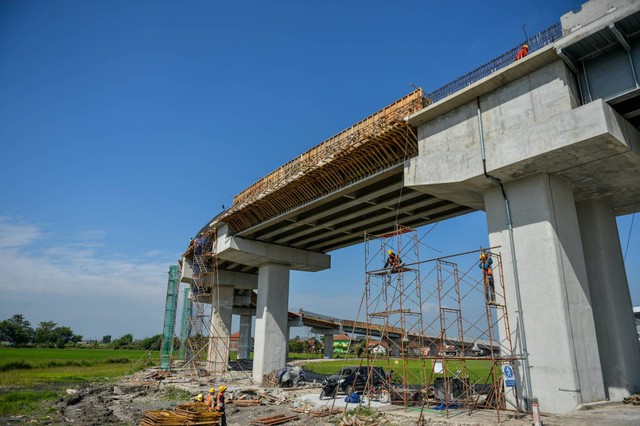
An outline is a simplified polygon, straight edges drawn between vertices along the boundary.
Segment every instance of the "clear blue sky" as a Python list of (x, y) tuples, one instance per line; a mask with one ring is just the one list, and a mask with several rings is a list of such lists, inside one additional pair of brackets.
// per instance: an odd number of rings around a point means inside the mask
[[(524, 23), (530, 35), (558, 21), (560, 16), (582, 2), (553, 0), (480, 2), (298, 1), (55, 1), (1, 0), (0, 5), (0, 138), (2, 158), (0, 173), (0, 320), (21, 312), (34, 324), (48, 319), (69, 326), (89, 339), (132, 332), (137, 339), (161, 332), (168, 266), (176, 261), (193, 234), (245, 187), (304, 151), (412, 90), (410, 82), (431, 91), (520, 43)], [(363, 251), (360, 246), (333, 253), (333, 270), (318, 274), (292, 273), (290, 305), (346, 317), (352, 315), (362, 293)], [(446, 254), (475, 249), (487, 242), (483, 212), (441, 224), (427, 238), (428, 244)], [(640, 251), (640, 224), (635, 225), (626, 259), (637, 259)], [(638, 265), (629, 264), (629, 277), (635, 304), (640, 303)], [(631, 216), (620, 219), (621, 240), (625, 249)], [(328, 287), (342, 297), (326, 297)]]

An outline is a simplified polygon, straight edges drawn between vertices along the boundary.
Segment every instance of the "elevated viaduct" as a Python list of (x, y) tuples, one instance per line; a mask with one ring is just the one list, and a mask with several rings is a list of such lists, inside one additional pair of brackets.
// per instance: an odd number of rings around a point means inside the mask
[[(520, 392), (530, 403), (535, 397), (546, 412), (567, 412), (581, 404), (608, 399), (617, 400), (640, 390), (640, 354), (615, 217), (640, 210), (640, 81), (640, 3), (629, 0), (585, 3), (581, 10), (561, 16), (561, 24), (543, 39), (529, 39), (534, 48), (526, 58), (514, 62), (515, 51), (508, 52), (506, 62), (483, 67), (427, 96), (418, 90), (296, 158), (237, 195), (231, 208), (212, 219), (201, 231), (215, 232), (219, 272), (233, 274), (217, 283), (220, 289), (212, 310), (228, 308), (246, 276), (254, 280), (257, 296), (253, 378), (258, 384), (266, 374), (285, 365), (287, 345), (289, 271), (296, 270), (312, 272), (330, 268), (329, 251), (361, 242), (363, 231), (379, 233), (391, 230), (396, 223), (416, 227), (478, 210), (486, 211), (490, 244), (502, 247), (510, 317), (518, 320), (512, 331), (524, 361), (517, 366)], [(190, 265), (188, 251), (183, 262), (187, 275)], [(223, 321), (230, 328), (231, 313)], [(252, 321), (246, 314), (241, 324)]]

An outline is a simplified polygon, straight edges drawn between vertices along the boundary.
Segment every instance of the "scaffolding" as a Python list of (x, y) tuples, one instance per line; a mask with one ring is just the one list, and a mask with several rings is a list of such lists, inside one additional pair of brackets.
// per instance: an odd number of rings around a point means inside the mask
[[(397, 225), (394, 231), (381, 235), (365, 234), (366, 265), (368, 270), (366, 274), (365, 291), (367, 325), (365, 347), (369, 366), (378, 365), (382, 358), (388, 372), (394, 371), (396, 384), (390, 393), (392, 402), (401, 402), (404, 406), (411, 405), (416, 394), (411, 385), (424, 382), (426, 377), (426, 362), (420, 362), (422, 349), (425, 345), (423, 328), (422, 307), (422, 296), (419, 263), (419, 245), (416, 231), (411, 228)], [(415, 364), (416, 359), (420, 364), (419, 368), (411, 368), (411, 364)], [(392, 262), (386, 260), (395, 255), (399, 257)]]
[[(516, 364), (520, 358), (514, 353), (506, 303), (501, 254), (485, 249), (422, 261), (419, 255), (420, 240), (416, 230), (396, 224), (394, 231), (380, 235), (365, 234), (365, 264), (366, 274), (364, 299), (366, 306), (367, 327), (365, 360), (371, 366), (386, 365), (391, 404), (420, 407), (422, 416), (426, 409), (442, 410), (448, 417), (451, 409), (472, 411), (480, 409), (494, 410), (499, 420), (501, 412), (511, 409), (518, 411), (517, 377), (510, 375), (517, 371)], [(391, 253), (400, 257), (398, 262), (385, 262)]]
[(173, 351), (174, 328), (175, 326), (178, 296), (179, 280), (179, 269), (177, 265), (171, 265), (169, 269), (169, 273), (165, 310), (164, 322), (161, 349), (161, 364), (160, 368), (165, 371), (169, 369)]
[(190, 289), (190, 314), (188, 319), (185, 343), (185, 366), (191, 370), (196, 377), (213, 375), (221, 376), (227, 373), (229, 353), (229, 331), (221, 320), (218, 301), (216, 240), (217, 236), (216, 230), (213, 229), (205, 233), (200, 233), (191, 243), (192, 254), (191, 263), (193, 271)]

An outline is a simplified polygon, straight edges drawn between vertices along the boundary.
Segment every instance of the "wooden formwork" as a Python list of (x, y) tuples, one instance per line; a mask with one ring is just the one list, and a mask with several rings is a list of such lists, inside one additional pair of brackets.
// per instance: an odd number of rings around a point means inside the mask
[(222, 221), (229, 224), (237, 233), (282, 212), (303, 204), (383, 169), (399, 164), (407, 158), (417, 155), (417, 131), (406, 122), (405, 118), (422, 108), (424, 103), (422, 90), (418, 89), (327, 140), (282, 166), (258, 181), (234, 197), (234, 203), (232, 207), (217, 217), (213, 222)]

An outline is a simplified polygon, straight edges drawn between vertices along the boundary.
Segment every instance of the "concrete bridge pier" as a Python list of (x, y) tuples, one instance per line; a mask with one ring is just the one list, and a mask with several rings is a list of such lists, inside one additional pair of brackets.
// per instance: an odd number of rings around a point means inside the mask
[(618, 401), (640, 390), (640, 347), (637, 339), (633, 338), (636, 332), (632, 306), (614, 211), (610, 204), (599, 200), (589, 200), (576, 204), (586, 262), (592, 306), (606, 392), (609, 399)]
[(330, 256), (321, 253), (249, 240), (234, 235), (228, 226), (221, 226), (217, 231), (217, 258), (219, 262), (226, 262), (258, 268), (255, 338), (254, 342), (253, 379), (254, 383), (261, 384), (265, 376), (285, 366), (288, 346), (288, 307), (290, 270), (309, 271), (319, 271), (330, 267)]
[(324, 334), (324, 350), (323, 355), (325, 359), (332, 359), (334, 351), (333, 344), (334, 346), (334, 335), (345, 332), (341, 329), (327, 330), (329, 329), (312, 328), (311, 332), (315, 334)]
[(288, 307), (290, 266), (270, 262), (259, 267), (258, 286), (258, 293), (256, 313), (256, 332), (254, 349), (253, 380), (256, 384), (262, 383), (264, 376), (276, 370), (285, 366), (288, 342)]
[[(560, 412), (583, 403), (606, 399), (605, 395), (587, 272), (573, 193), (569, 185), (551, 175), (540, 173), (503, 185), (509, 201), (513, 232), (511, 240), (502, 191), (497, 186), (484, 191), (490, 244), (501, 247), (507, 299), (512, 333), (517, 334), (512, 341), (519, 343), (517, 352), (522, 353), (526, 350), (529, 356), (529, 374), (534, 394), (545, 411)], [(512, 249), (516, 256), (523, 324), (519, 322), (516, 284), (514, 276)], [(521, 335), (516, 332), (521, 326), (526, 330), (526, 348), (522, 347)], [(518, 383), (521, 387), (527, 376), (520, 365)]]
[(246, 359), (250, 359), (251, 343), (252, 321), (252, 315), (240, 315), (239, 330), (238, 355), (238, 360)]
[(325, 333), (324, 336), (324, 358), (327, 359), (332, 359), (333, 357), (333, 348), (334, 338), (333, 334), (328, 333), (330, 334)]

